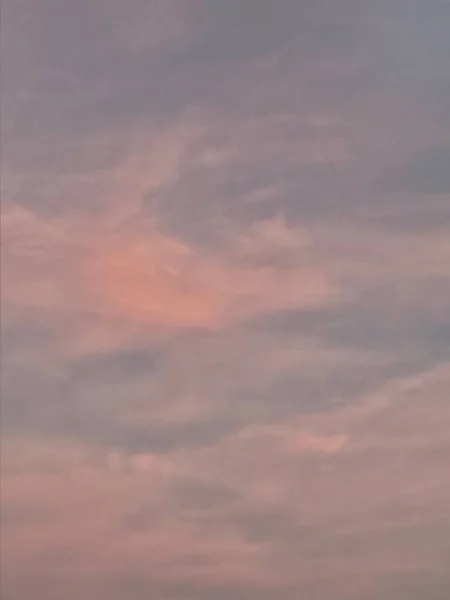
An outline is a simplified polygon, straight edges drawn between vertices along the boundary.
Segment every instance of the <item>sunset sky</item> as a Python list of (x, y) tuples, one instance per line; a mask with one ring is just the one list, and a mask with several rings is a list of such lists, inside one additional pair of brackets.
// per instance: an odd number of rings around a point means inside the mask
[(450, 592), (450, 0), (2, 0), (2, 600), (449, 600)]

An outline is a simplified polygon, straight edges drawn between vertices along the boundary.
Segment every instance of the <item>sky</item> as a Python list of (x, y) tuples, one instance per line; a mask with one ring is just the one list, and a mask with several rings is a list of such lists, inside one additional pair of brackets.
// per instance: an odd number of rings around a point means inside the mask
[(2, 599), (16, 600), (447, 600), (450, 596), (450, 148), (450, 1), (442, 0), (2, 0)]

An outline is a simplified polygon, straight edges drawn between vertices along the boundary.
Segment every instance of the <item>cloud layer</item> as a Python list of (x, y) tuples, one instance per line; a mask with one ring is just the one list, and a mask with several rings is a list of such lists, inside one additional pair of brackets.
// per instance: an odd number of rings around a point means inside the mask
[(296, 600), (301, 596), (319, 600), (442, 599), (450, 594), (448, 574), (450, 494), (448, 479), (450, 364), (450, 239), (448, 22), (450, 14), (447, 0), (377, 2), (229, 0), (141, 1), (6, 0), (3, 10), (2, 193), (2, 599), (9, 600), (95, 599)]

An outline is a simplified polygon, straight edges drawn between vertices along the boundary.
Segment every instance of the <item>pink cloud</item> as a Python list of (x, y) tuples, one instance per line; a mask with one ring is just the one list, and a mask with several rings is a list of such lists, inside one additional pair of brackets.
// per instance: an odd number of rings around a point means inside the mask
[[(217, 327), (231, 320), (264, 311), (290, 307), (306, 307), (328, 302), (333, 294), (333, 285), (319, 267), (310, 266), (295, 248), (297, 264), (287, 268), (279, 268), (270, 266), (246, 265), (237, 259), (235, 248), (231, 248), (230, 255), (217, 256), (207, 255), (174, 239), (156, 232), (146, 236), (132, 232), (125, 235), (110, 235), (96, 242), (91, 253), (87, 256), (83, 274), (85, 284), (93, 306), (101, 313), (147, 325), (185, 327), (194, 326)], [(259, 240), (259, 246), (252, 256), (257, 258), (273, 251), (269, 243), (265, 248)], [(281, 246), (282, 253), (287, 250)]]

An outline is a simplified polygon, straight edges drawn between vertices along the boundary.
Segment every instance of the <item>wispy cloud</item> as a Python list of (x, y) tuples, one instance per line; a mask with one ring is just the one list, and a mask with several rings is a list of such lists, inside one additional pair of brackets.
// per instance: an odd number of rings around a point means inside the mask
[[(100, 590), (109, 590), (111, 580), (120, 584), (113, 597), (121, 597), (120, 583), (127, 573), (139, 583), (143, 594), (154, 578), (166, 586), (201, 584), (205, 590), (218, 585), (267, 585), (275, 591), (288, 583), (306, 591), (313, 584), (315, 569), (325, 561), (329, 566), (328, 578), (339, 580), (344, 574), (357, 576), (358, 588), (369, 591), (377, 572), (381, 587), (393, 569), (402, 571), (420, 566), (434, 572), (437, 581), (444, 576), (445, 536), (443, 517), (450, 493), (444, 474), (448, 440), (443, 419), (447, 415), (448, 366), (378, 394), (377, 409), (364, 412), (350, 408), (351, 426), (345, 413), (311, 419), (309, 426), (330, 431), (330, 421), (347, 434), (303, 433), (291, 424), (244, 430), (236, 437), (223, 438), (215, 447), (157, 455), (110, 452), (62, 439), (5, 439), (7, 485), (4, 494), (4, 541), (9, 548), (6, 558), (8, 569), (7, 586), (20, 568), (30, 575), (16, 587), (28, 594), (34, 581), (46, 591), (52, 566), (57, 559), (56, 590), (64, 580), (93, 583)], [(411, 546), (410, 539), (420, 532), (423, 544)], [(418, 458), (437, 453), (433, 464)], [(330, 558), (341, 547), (340, 560)], [(379, 551), (386, 558), (372, 562)], [(430, 395), (433, 399), (433, 414), (429, 412)]]
[(6, 0), (2, 12), (2, 430), (2, 596), (7, 600), (95, 599), (296, 600), (300, 597), (341, 600), (415, 599), (448, 597), (448, 513), (450, 282), (450, 210), (447, 161), (449, 141), (448, 3), (441, 0), (392, 2), (223, 0), (178, 2)]

